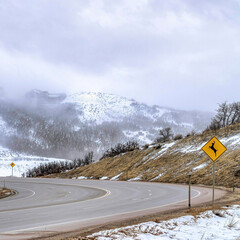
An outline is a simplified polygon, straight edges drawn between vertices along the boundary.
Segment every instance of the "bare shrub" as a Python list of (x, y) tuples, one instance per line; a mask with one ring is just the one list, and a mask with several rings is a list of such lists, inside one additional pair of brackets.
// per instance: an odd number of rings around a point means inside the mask
[(183, 138), (183, 135), (181, 134), (177, 134), (176, 136), (175, 134), (174, 140), (179, 140)]
[(149, 144), (145, 144), (143, 147), (143, 149), (147, 149), (149, 146)]
[(116, 156), (122, 153), (124, 153), (135, 150), (135, 149), (139, 149), (139, 145), (138, 142), (134, 141), (128, 141), (127, 143), (123, 144), (119, 143), (112, 148), (111, 148), (106, 151), (105, 152), (100, 160), (105, 158), (112, 157)]
[(240, 102), (236, 102), (229, 104), (226, 103), (228, 102), (225, 102), (218, 105), (217, 113), (214, 118), (213, 118), (211, 123), (208, 127), (207, 130), (213, 130), (215, 131), (221, 128), (238, 123), (240, 122)]
[(156, 142), (163, 142), (167, 141), (171, 139), (173, 135), (172, 131), (170, 127), (162, 129), (159, 131), (159, 136), (156, 140)]
[(42, 163), (38, 166), (28, 170), (24, 176), (29, 177), (39, 177), (51, 174), (58, 173), (67, 172), (65, 171), (75, 169), (81, 166), (89, 165), (89, 164), (93, 163), (93, 153), (92, 151), (88, 153), (87, 153), (83, 159), (79, 158), (72, 161), (63, 161), (59, 162), (53, 161), (55, 162)]
[(156, 151), (157, 149), (161, 149), (162, 145), (159, 144), (155, 147)]

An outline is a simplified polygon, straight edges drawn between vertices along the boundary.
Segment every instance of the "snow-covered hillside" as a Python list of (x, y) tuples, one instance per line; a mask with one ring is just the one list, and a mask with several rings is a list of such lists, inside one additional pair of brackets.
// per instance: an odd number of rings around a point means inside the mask
[(189, 133), (193, 130), (197, 132), (204, 130), (210, 122), (213, 115), (212, 113), (196, 111), (184, 111), (156, 106), (150, 106), (136, 101), (112, 94), (101, 93), (83, 92), (67, 95), (63, 93), (52, 94), (46, 91), (32, 90), (26, 94), (22, 100), (17, 102), (10, 101), (6, 98), (0, 99), (0, 145), (6, 146), (13, 151), (26, 153), (30, 155), (71, 159), (80, 158), (89, 152), (94, 150), (95, 160), (99, 159), (105, 151), (118, 143), (124, 143), (128, 141), (136, 141), (142, 144), (151, 143), (158, 137), (159, 129), (169, 127), (171, 128), (174, 134), (181, 134), (185, 135)]
[[(70, 95), (68, 95), (62, 103), (69, 103), (75, 105), (81, 113), (79, 117), (81, 121), (88, 122), (88, 121), (93, 122), (100, 124), (106, 121), (114, 121), (118, 122), (123, 120), (125, 118), (130, 118), (138, 116), (156, 122), (160, 120), (171, 125), (177, 125), (180, 127), (192, 129), (194, 126), (193, 115), (190, 119), (189, 115), (191, 112), (176, 110), (168, 108), (164, 108), (159, 106), (149, 106), (143, 103), (140, 103), (134, 100), (112, 94), (103, 93), (85, 92), (81, 92)], [(199, 112), (194, 112), (196, 118), (201, 118), (203, 113)], [(179, 117), (179, 115), (188, 115), (184, 122), (184, 116)], [(210, 113), (205, 113), (206, 116)]]
[(83, 92), (81, 93), (76, 93), (68, 96), (62, 103), (68, 103), (75, 104), (82, 114), (79, 119), (82, 121), (91, 121), (100, 124), (106, 121), (117, 121), (117, 122), (121, 121), (125, 118), (128, 118), (134, 116), (141, 115), (145, 117), (156, 121), (159, 118), (165, 113), (171, 112), (171, 110), (166, 108), (161, 108), (157, 106), (151, 107), (144, 104), (139, 103), (134, 100), (130, 100), (126, 98), (111, 94), (101, 93), (95, 93), (91, 92), (87, 93)]
[(213, 115), (212, 113), (196, 111), (183, 111), (157, 106), (150, 106), (143, 103), (140, 103), (134, 100), (112, 94), (87, 92), (81, 92), (67, 96), (61, 104), (70, 104), (76, 108), (78, 112), (78, 117), (80, 122), (96, 124), (99, 125), (105, 122), (110, 122), (123, 123), (122, 125), (131, 123), (136, 126), (136, 129), (124, 129), (124, 135), (128, 138), (138, 140), (143, 143), (147, 143), (152, 141), (158, 130), (164, 127), (171, 127), (174, 133), (180, 133), (185, 134), (193, 130), (197, 132), (203, 130), (210, 122)]
[(26, 173), (28, 169), (31, 169), (35, 167), (40, 165), (42, 163), (46, 163), (55, 161), (56, 162), (62, 161), (66, 161), (65, 159), (47, 158), (22, 154), (10, 151), (9, 149), (0, 146), (0, 176), (11, 176), (12, 174), (12, 168), (10, 165), (13, 161), (15, 165), (13, 170), (13, 175), (17, 177), (21, 177), (23, 173)]
[(15, 130), (7, 125), (7, 123), (3, 120), (1, 116), (0, 117), (0, 133), (3, 135), (10, 135), (15, 133)]

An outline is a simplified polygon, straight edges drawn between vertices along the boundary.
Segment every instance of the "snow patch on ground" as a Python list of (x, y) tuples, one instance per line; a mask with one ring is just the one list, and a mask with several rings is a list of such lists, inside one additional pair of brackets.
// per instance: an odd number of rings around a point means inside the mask
[(112, 181), (119, 180), (119, 177), (123, 174), (121, 173), (115, 176), (110, 179)]
[(162, 176), (164, 175), (164, 173), (160, 173), (159, 175), (150, 180), (150, 181), (154, 181), (158, 179)]
[(199, 145), (187, 145), (179, 149), (180, 152), (183, 153), (188, 153), (192, 152), (201, 151), (201, 148), (207, 143), (203, 143)]
[(201, 239), (208, 240), (228, 240), (239, 239), (240, 233), (240, 205), (236, 205), (220, 211), (218, 210), (221, 216), (218, 216), (210, 211), (206, 211), (195, 217), (190, 215), (177, 218), (166, 221), (161, 221), (160, 223), (152, 222), (147, 222), (140, 224), (127, 227), (104, 231), (99, 232), (87, 237), (93, 237), (97, 240), (110, 240), (114, 239), (129, 240), (156, 240), (160, 239), (169, 240), (175, 239), (173, 240), (197, 240)]
[(80, 176), (76, 179), (83, 180), (88, 179), (88, 178), (84, 176)]
[(240, 133), (231, 137), (228, 137), (220, 139), (220, 140), (222, 143), (223, 144), (228, 146), (226, 147), (238, 147), (236, 146), (240, 145)]
[(100, 178), (100, 180), (106, 180), (110, 178), (107, 176), (102, 176), (104, 177)]
[(137, 181), (141, 180), (142, 174), (140, 174), (140, 175), (134, 178), (129, 179), (128, 181)]
[(166, 151), (175, 144), (175, 142), (171, 142), (173, 143), (170, 143), (163, 145), (160, 149), (149, 154), (143, 158), (143, 161), (145, 161), (144, 164), (146, 164), (148, 162), (152, 160), (154, 160), (158, 158), (164, 154), (165, 154)]
[(209, 163), (204, 163), (200, 165), (193, 168), (192, 171), (195, 171), (203, 168), (207, 166), (208, 164)]

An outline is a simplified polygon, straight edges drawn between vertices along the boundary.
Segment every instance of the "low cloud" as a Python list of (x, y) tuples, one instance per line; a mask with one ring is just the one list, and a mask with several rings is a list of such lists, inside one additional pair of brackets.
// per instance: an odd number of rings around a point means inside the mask
[(240, 30), (239, 25), (240, 17), (240, 4), (235, 1), (202, 1), (198, 2), (185, 0), (177, 1), (137, 0), (131, 1), (123, 0), (119, 1), (99, 0), (79, 1), (75, 0), (63, 1), (38, 1), (24, 0), (20, 2), (12, 0), (6, 1), (0, 0), (0, 27), (1, 31), (0, 48), (0, 85), (13, 95), (20, 95), (33, 88), (45, 89), (53, 92), (98, 91), (118, 94), (144, 102), (184, 109), (195, 109), (212, 110), (216, 108), (217, 103), (225, 101), (238, 101), (238, 91), (240, 84), (238, 80), (240, 59)]

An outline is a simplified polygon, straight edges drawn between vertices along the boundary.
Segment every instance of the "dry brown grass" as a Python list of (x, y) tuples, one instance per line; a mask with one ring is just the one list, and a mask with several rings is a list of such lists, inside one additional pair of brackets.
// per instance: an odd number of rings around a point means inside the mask
[(12, 195), (13, 193), (10, 189), (4, 188), (0, 188), (0, 199), (3, 198), (7, 197)]
[[(58, 176), (64, 178), (69, 178), (82, 176), (97, 179), (108, 175), (109, 179), (121, 173), (122, 173), (118, 180), (125, 180), (141, 176), (141, 181), (150, 181), (162, 173), (164, 175), (153, 181), (157, 182), (180, 183), (187, 183), (188, 179), (188, 173), (194, 168), (202, 164), (207, 164), (203, 168), (196, 170), (192, 173), (192, 183), (210, 185), (212, 184), (212, 162), (202, 151), (199, 146), (208, 141), (214, 136), (219, 138), (228, 137), (240, 133), (240, 123), (220, 130), (217, 133), (210, 131), (198, 135), (192, 136), (176, 141), (174, 145), (167, 150), (166, 153), (154, 159), (150, 159), (154, 154), (158, 154), (163, 149), (158, 147), (159, 144), (153, 145), (149, 145), (149, 147), (141, 150), (137, 150), (113, 157), (104, 159), (96, 163), (73, 170), (66, 173), (51, 176)], [(216, 185), (230, 187), (233, 185), (233, 176), (232, 172), (234, 167), (239, 167), (240, 159), (240, 148), (226, 151), (215, 163), (216, 170)], [(187, 153), (183, 153), (178, 150), (190, 145), (200, 148), (196, 151), (191, 151)], [(235, 186), (240, 188), (240, 178), (235, 178)]]

